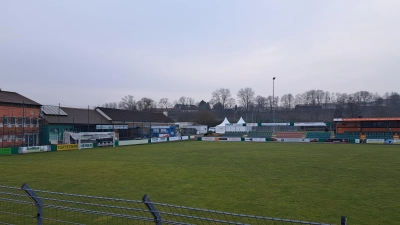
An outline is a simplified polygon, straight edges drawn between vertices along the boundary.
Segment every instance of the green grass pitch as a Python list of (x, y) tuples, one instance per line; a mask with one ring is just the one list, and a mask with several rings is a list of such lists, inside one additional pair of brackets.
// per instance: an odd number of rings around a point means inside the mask
[(272, 217), (276, 217), (339, 224), (341, 214), (347, 216), (350, 225), (361, 224), (400, 224), (400, 146), (392, 145), (344, 144), (264, 143), (187, 141), (111, 148), (100, 148), (77, 151), (70, 151), (4, 156), (0, 157), (1, 172), (0, 185), (19, 186), (23, 183), (28, 183), (31, 188), (53, 191), (140, 200), (144, 194), (148, 194), (154, 202), (158, 202), (224, 211)]

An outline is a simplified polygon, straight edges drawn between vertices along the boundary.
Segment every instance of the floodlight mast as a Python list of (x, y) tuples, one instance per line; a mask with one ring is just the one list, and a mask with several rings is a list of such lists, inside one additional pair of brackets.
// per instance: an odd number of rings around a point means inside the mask
[(273, 77), (273, 96), (272, 103), (273, 119), (273, 124), (274, 122), (273, 127), (273, 132), (275, 132), (275, 104), (274, 89), (274, 82), (276, 78), (277, 77)]

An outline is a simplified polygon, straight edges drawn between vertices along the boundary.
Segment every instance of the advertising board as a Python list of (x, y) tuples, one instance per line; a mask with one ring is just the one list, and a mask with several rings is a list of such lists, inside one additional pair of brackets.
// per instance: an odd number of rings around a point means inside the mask
[(245, 141), (248, 142), (266, 142), (266, 138), (245, 138)]
[(218, 139), (219, 138), (211, 137), (202, 137), (202, 141), (217, 141)]
[(62, 145), (57, 145), (57, 151), (61, 151), (72, 150), (77, 150), (79, 146), (77, 145), (79, 144), (64, 144)]
[(169, 141), (176, 141), (181, 140), (180, 137), (171, 137), (170, 136)]
[(221, 137), (217, 139), (220, 141), (239, 141), (240, 143), (241, 139), (240, 137), (230, 137), (224, 138), (226, 137)]
[(164, 142), (165, 142), (169, 139), (165, 138), (151, 138), (151, 143)]
[(385, 139), (384, 142), (384, 144), (394, 144), (394, 140), (392, 139)]
[(366, 143), (373, 144), (383, 144), (384, 143), (384, 139), (368, 139), (367, 138)]
[(350, 139), (325, 139), (324, 142), (335, 143), (350, 143)]
[(261, 123), (261, 126), (290, 126), (290, 123)]
[(18, 149), (18, 153), (21, 154), (29, 153), (40, 152), (47, 152), (51, 151), (51, 146), (49, 145), (45, 145), (47, 146), (37, 146), (23, 147), (19, 147)]
[(97, 147), (101, 147), (114, 146), (113, 141), (105, 141), (97, 143)]
[(133, 145), (144, 144), (148, 144), (148, 139), (143, 139), (145, 140), (135, 140), (121, 141), (119, 142), (119, 146)]
[(258, 125), (258, 123), (246, 123), (246, 126), (257, 127)]
[(79, 149), (86, 149), (93, 148), (93, 143), (81, 143), (79, 147)]
[(0, 155), (6, 155), (11, 154), (11, 148), (0, 148)]
[(298, 123), (294, 123), (294, 126), (327, 126), (327, 124), (323, 122), (302, 122)]
[(277, 138), (276, 141), (279, 142), (311, 142), (311, 140), (310, 139), (294, 138)]
[(189, 136), (181, 136), (181, 140), (189, 140)]

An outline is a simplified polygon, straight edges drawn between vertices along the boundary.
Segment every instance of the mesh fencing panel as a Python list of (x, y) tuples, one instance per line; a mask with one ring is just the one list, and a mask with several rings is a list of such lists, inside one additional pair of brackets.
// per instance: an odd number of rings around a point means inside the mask
[[(142, 200), (132, 200), (73, 194), (36, 190), (31, 189), (25, 184), (20, 188), (4, 186), (0, 186), (0, 224), (111, 224), (154, 224), (158, 225), (165, 224), (174, 224), (178, 225), (189, 224), (225, 224), (242, 225), (246, 224), (281, 225), (297, 225), (301, 224), (314, 225), (330, 225), (324, 223), (303, 221), (287, 219), (267, 217), (239, 214), (203, 209), (153, 202), (149, 198), (146, 194)], [(347, 225), (347, 222), (340, 224)]]
[(27, 195), (25, 191), (20, 188), (10, 187), (4, 186), (0, 186), (0, 224), (36, 224), (37, 211), (37, 207), (34, 201)]

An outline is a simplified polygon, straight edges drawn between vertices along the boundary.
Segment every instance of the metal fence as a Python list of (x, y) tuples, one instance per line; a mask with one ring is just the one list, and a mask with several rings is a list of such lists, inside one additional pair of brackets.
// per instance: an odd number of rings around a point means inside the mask
[[(0, 186), (0, 224), (35, 224), (39, 225), (46, 224), (154, 224), (158, 225), (165, 224), (173, 224), (177, 225), (190, 224), (231, 224), (235, 225), (248, 224), (283, 225), (295, 225), (299, 224), (316, 225), (329, 225), (323, 223), (257, 216), (238, 214), (173, 205), (153, 202), (150, 200), (149, 196), (145, 195), (142, 200), (131, 200), (82, 195), (36, 190), (30, 189), (28, 185), (24, 184), (21, 188), (5, 186)], [(340, 220), (340, 225), (347, 225), (347, 219), (343, 216)]]

